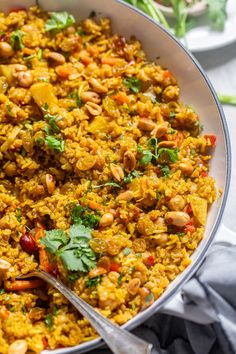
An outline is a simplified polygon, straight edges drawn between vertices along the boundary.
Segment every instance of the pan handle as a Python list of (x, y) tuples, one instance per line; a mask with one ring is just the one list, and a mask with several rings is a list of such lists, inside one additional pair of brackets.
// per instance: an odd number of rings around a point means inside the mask
[[(217, 319), (215, 312), (211, 309), (204, 309), (204, 311), (200, 308), (195, 305), (189, 304), (184, 302), (181, 291), (174, 296), (164, 305), (160, 311), (161, 313), (170, 315), (178, 317), (195, 322), (201, 324), (210, 324), (216, 321)], [(219, 229), (216, 235), (214, 244), (236, 244), (236, 233), (228, 228), (223, 223)]]

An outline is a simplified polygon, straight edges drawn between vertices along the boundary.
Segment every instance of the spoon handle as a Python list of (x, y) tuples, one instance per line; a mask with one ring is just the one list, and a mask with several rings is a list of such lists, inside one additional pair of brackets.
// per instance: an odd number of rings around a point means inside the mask
[(125, 330), (113, 323), (102, 315), (86, 302), (69, 289), (61, 282), (49, 274), (41, 270), (30, 274), (31, 277), (34, 276), (38, 277), (44, 280), (50, 284), (63, 294), (74, 306), (82, 315), (88, 319), (91, 324), (96, 330), (104, 340), (114, 354), (128, 354), (132, 353), (139, 354), (150, 354), (151, 352), (152, 344), (148, 343)]

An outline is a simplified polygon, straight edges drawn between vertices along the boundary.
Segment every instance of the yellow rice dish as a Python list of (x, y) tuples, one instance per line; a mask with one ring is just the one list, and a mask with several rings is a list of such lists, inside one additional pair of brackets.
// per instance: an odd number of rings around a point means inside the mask
[(96, 337), (96, 333), (86, 320), (55, 290), (38, 279), (18, 280), (17, 276), (31, 272), (39, 267), (58, 277), (77, 294), (114, 322), (123, 324), (158, 299), (170, 282), (190, 264), (190, 256), (203, 237), (208, 208), (216, 198), (215, 182), (208, 174), (208, 164), (216, 139), (213, 135), (202, 135), (198, 116), (194, 109), (179, 101), (180, 90), (173, 74), (165, 68), (147, 61), (140, 43), (135, 38), (127, 39), (112, 33), (109, 19), (96, 20), (93, 15), (76, 26), (73, 16), (67, 13), (46, 13), (35, 7), (26, 12), (22, 10), (0, 15), (0, 272), (0, 354), (39, 353), (43, 350), (73, 346)]

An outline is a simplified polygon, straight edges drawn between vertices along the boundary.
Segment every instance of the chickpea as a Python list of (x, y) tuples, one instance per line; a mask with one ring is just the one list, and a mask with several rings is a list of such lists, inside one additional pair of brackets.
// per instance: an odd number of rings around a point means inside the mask
[(33, 81), (33, 76), (31, 72), (29, 71), (21, 71), (16, 74), (16, 75), (18, 82), (21, 87), (27, 88), (32, 85)]
[(65, 62), (66, 61), (64, 56), (62, 54), (55, 52), (48, 52), (46, 56), (48, 60), (52, 62), (55, 65), (63, 65)]
[(113, 223), (114, 219), (113, 215), (111, 213), (107, 213), (105, 214), (101, 217), (99, 225), (102, 227), (110, 226)]
[(183, 197), (179, 195), (175, 195), (177, 196), (172, 197), (169, 202), (168, 204), (169, 208), (173, 211), (177, 211), (181, 210), (185, 207), (186, 203)]
[(165, 215), (165, 219), (168, 224), (171, 224), (179, 227), (183, 227), (190, 221), (190, 217), (187, 213), (179, 211), (170, 211), (172, 212), (167, 212)]
[(8, 350), (8, 354), (25, 354), (27, 352), (28, 346), (27, 342), (24, 340), (17, 340), (15, 341), (10, 345)]
[(12, 49), (11, 45), (6, 42), (0, 42), (0, 57), (8, 58), (12, 56), (14, 53), (13, 49)]
[(127, 288), (128, 292), (132, 295), (136, 295), (138, 293), (141, 283), (140, 279), (139, 278), (135, 278), (131, 280), (130, 281)]
[(12, 177), (16, 175), (17, 169), (16, 163), (15, 162), (11, 162), (9, 163), (4, 167), (4, 171), (5, 173), (8, 177)]

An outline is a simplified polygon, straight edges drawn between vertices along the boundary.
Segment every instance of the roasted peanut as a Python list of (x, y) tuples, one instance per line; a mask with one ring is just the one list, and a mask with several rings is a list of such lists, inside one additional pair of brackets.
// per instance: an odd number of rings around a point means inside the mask
[(124, 178), (124, 173), (122, 167), (118, 165), (112, 164), (110, 166), (111, 172), (113, 176), (117, 181), (121, 182)]
[(45, 313), (45, 309), (43, 309), (39, 307), (35, 307), (33, 308), (29, 311), (29, 315), (28, 315), (31, 321), (38, 321), (42, 319), (44, 317)]
[(136, 164), (136, 159), (134, 155), (131, 151), (126, 151), (124, 155), (123, 160), (124, 167), (126, 172), (131, 172), (134, 168), (135, 170)]
[(176, 142), (174, 141), (162, 141), (158, 143), (158, 148), (164, 148), (162, 147), (167, 148), (176, 148), (177, 146)]
[(6, 274), (9, 269), (11, 266), (11, 264), (7, 261), (1, 258), (0, 259), (0, 280), (6, 279), (5, 278)]
[(144, 131), (152, 131), (156, 128), (156, 124), (152, 121), (148, 119), (144, 118), (141, 118), (138, 123), (138, 128), (139, 128)]
[(107, 93), (108, 91), (109, 90), (96, 79), (95, 78), (91, 78), (89, 81), (90, 84), (96, 92), (101, 93)]
[(8, 354), (24, 354), (26, 353), (28, 349), (28, 345), (26, 341), (27, 340), (16, 340), (9, 346), (8, 350)]
[(14, 52), (10, 44), (6, 42), (0, 42), (0, 57), (8, 58), (12, 56), (14, 53)]
[(45, 181), (46, 181), (46, 185), (48, 193), (51, 194), (54, 192), (55, 188), (55, 178), (50, 174), (46, 174)]
[(168, 129), (168, 122), (166, 122), (156, 125), (156, 127), (152, 130), (151, 135), (156, 137), (159, 138), (166, 134)]
[(110, 213), (106, 213), (101, 217), (99, 225), (102, 227), (110, 226), (113, 223), (114, 219), (113, 215)]
[(179, 195), (177, 195), (173, 197), (169, 200), (168, 204), (169, 208), (173, 211), (177, 211), (181, 210), (185, 207), (186, 203), (183, 197)]
[(190, 221), (190, 217), (187, 213), (179, 211), (170, 211), (172, 212), (167, 212), (165, 215), (165, 219), (168, 224), (171, 224), (179, 227), (183, 227)]
[(184, 174), (188, 175), (188, 176), (192, 174), (194, 168), (193, 167), (189, 162), (182, 162), (184, 163), (180, 163), (179, 167)]
[(165, 245), (168, 240), (168, 234), (166, 233), (163, 233), (156, 235), (152, 237), (153, 240), (156, 245), (161, 246)]
[(101, 267), (97, 267), (93, 269), (88, 273), (89, 278), (93, 278), (107, 273), (107, 270)]
[(50, 61), (55, 65), (63, 65), (65, 62), (65, 58), (62, 54), (55, 52), (49, 52), (48, 54), (47, 52), (46, 58)]
[(89, 112), (91, 115), (96, 116), (100, 115), (102, 112), (102, 107), (97, 104), (93, 102), (87, 102), (85, 105), (85, 107)]
[(33, 76), (31, 72), (32, 71), (20, 71), (16, 74), (15, 75), (16, 77), (20, 86), (26, 88), (27, 88), (32, 85), (33, 81)]
[(136, 295), (139, 290), (141, 283), (140, 279), (136, 278), (135, 278), (131, 280), (130, 281), (128, 284), (127, 288), (128, 292), (132, 295)]
[(95, 92), (91, 91), (85, 91), (80, 93), (80, 98), (82, 101), (83, 102), (92, 102), (97, 104), (100, 103), (101, 100), (99, 95)]
[(116, 201), (118, 202), (122, 201), (126, 201), (128, 202), (132, 200), (134, 196), (132, 191), (126, 190), (128, 191), (122, 192), (117, 196)]

